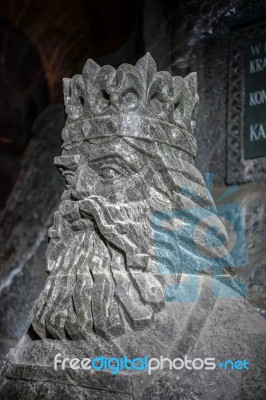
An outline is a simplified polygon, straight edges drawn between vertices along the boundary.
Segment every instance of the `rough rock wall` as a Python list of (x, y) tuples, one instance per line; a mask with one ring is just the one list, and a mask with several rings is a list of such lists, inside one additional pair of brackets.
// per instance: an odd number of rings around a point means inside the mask
[(49, 107), (36, 121), (34, 128), (35, 133), (24, 156), (19, 178), (10, 195), (5, 208), (0, 215), (0, 301), (1, 305), (0, 312), (0, 353), (6, 353), (27, 327), (29, 323), (28, 317), (33, 303), (39, 294), (46, 279), (44, 256), (47, 244), (47, 230), (52, 224), (53, 213), (60, 199), (64, 184), (53, 163), (53, 158), (60, 153), (61, 131), (64, 124), (64, 116), (62, 105)]
[(160, 70), (168, 70), (174, 75), (186, 76), (190, 71), (197, 71), (198, 79), (200, 103), (197, 121), (196, 135), (198, 144), (197, 167), (203, 172), (210, 171), (215, 174), (215, 182), (223, 183), (225, 179), (226, 145), (227, 96), (228, 84), (228, 42), (231, 30), (240, 25), (251, 22), (266, 15), (266, 0), (252, 2), (245, 0), (228, 0), (216, 1), (206, 0), (202, 1), (194, 0), (181, 1), (161, 0), (146, 0), (144, 11), (144, 23), (143, 30), (145, 50), (151, 52)]
[[(157, 63), (159, 69), (169, 70), (172, 74), (184, 76), (192, 71), (196, 71), (198, 76), (198, 90), (200, 101), (197, 122), (196, 135), (198, 146), (196, 165), (202, 173), (210, 172), (214, 174), (214, 199), (226, 190), (226, 150), (227, 113), (228, 79), (228, 47), (231, 30), (237, 27), (266, 17), (266, 0), (261, 0), (254, 2), (246, 0), (223, 0), (217, 1), (205, 0), (201, 1), (195, 0), (180, 1), (162, 0), (145, 0), (143, 31), (145, 50), (150, 51)], [(253, 183), (240, 185), (237, 192), (226, 200), (227, 203), (240, 203), (245, 217), (249, 264), (238, 269), (238, 273), (247, 285), (249, 300), (265, 314), (266, 306), (265, 286), (266, 282), (266, 252), (263, 242), (266, 232), (265, 206), (266, 202), (266, 183)]]

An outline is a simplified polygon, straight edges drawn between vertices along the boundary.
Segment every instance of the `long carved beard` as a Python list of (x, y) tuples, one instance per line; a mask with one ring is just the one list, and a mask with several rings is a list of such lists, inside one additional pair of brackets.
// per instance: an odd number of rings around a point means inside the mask
[(122, 205), (108, 205), (104, 198), (93, 196), (78, 203), (81, 221), (90, 221), (90, 228), (83, 231), (66, 234), (67, 240), (64, 244), (51, 244), (47, 256), (53, 267), (41, 294), (35, 303), (31, 316), (33, 328), (41, 338), (50, 337), (61, 339), (65, 338), (78, 339), (88, 339), (94, 332), (107, 340), (123, 334), (128, 330), (139, 330), (151, 324), (154, 314), (163, 308), (164, 304), (162, 285), (157, 278), (152, 240), (151, 211), (147, 201)]

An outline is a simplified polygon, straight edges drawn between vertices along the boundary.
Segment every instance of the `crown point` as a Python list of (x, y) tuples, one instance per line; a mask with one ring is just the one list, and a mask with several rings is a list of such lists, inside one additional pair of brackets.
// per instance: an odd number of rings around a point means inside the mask
[(142, 76), (146, 78), (147, 81), (148, 77), (152, 78), (151, 77), (157, 72), (157, 69), (156, 64), (153, 58), (149, 52), (147, 52), (144, 57), (143, 57), (136, 63), (136, 67)]
[(154, 65), (157, 70), (155, 61), (151, 55), (151, 53), (147, 52), (144, 56), (137, 61), (136, 66), (137, 67), (144, 64), (145, 65), (149, 65), (154, 67)]
[(97, 75), (101, 68), (96, 62), (91, 59), (88, 59), (84, 66), (82, 71), (82, 75), (84, 79), (88, 79), (89, 77), (93, 77)]

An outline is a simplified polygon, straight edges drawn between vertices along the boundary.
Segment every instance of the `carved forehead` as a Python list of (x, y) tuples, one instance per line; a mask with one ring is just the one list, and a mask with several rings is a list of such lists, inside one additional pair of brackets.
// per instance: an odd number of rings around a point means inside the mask
[(100, 141), (96, 144), (90, 144), (87, 148), (87, 152), (85, 156), (88, 163), (92, 166), (112, 164), (120, 165), (122, 167), (128, 167), (132, 170), (139, 171), (147, 162), (146, 158), (143, 153), (138, 150), (131, 147), (125, 142), (123, 138), (114, 138), (110, 144), (110, 141), (106, 142), (105, 138), (100, 138)]
[(55, 164), (65, 178), (71, 181), (79, 165), (82, 169), (85, 164), (97, 171), (99, 168), (117, 166), (125, 170), (139, 172), (143, 169), (143, 167), (148, 165), (148, 161), (143, 152), (136, 145), (136, 148), (132, 147), (129, 143), (126, 143), (125, 139), (120, 137), (115, 137), (110, 140), (110, 138), (101, 137), (94, 143), (83, 143), (63, 152), (62, 155), (55, 158)]
[(196, 142), (194, 137), (190, 136), (181, 129), (169, 123), (131, 113), (114, 116), (103, 117), (88, 119), (67, 125), (62, 131), (63, 147), (65, 149), (73, 147), (80, 143), (87, 143), (89, 144), (102, 143), (106, 140), (114, 138), (133, 138), (150, 142), (154, 142), (166, 144), (182, 150), (194, 157), (196, 153)]

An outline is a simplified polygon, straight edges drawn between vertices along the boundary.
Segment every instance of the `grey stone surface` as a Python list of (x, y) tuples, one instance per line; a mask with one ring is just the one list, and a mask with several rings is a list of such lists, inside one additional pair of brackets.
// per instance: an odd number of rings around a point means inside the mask
[[(229, 55), (230, 47), (230, 39), (233, 33), (240, 35), (256, 23), (264, 23), (266, 16), (266, 2), (262, 0), (251, 2), (247, 0), (240, 1), (223, 0), (219, 1), (201, 0), (176, 1), (166, 0), (145, 0), (144, 21), (145, 25), (143, 33), (145, 50), (151, 52), (157, 63), (159, 69), (167, 69), (170, 73), (183, 76), (192, 71), (197, 71), (198, 83), (198, 91), (200, 99), (197, 123), (195, 132), (198, 148), (195, 165), (202, 173), (210, 172), (214, 174), (215, 189), (220, 193), (228, 189), (227, 184), (237, 181), (235, 170), (247, 175), (247, 181), (254, 181), (264, 174), (264, 170), (256, 160), (246, 163), (247, 169), (243, 171), (243, 163), (239, 164), (239, 139), (231, 141), (232, 146), (228, 149), (228, 117), (229, 111), (237, 117), (235, 129), (239, 132), (239, 117), (243, 118), (237, 101), (233, 110), (227, 109), (234, 99), (230, 97), (231, 93), (237, 99), (243, 77), (240, 69), (239, 83), (235, 82), (234, 87), (230, 92), (229, 64), (234, 65), (234, 59)], [(266, 186), (259, 182), (239, 184), (239, 192), (234, 196), (227, 198), (228, 204), (233, 200), (238, 202), (245, 211), (247, 241), (252, 241), (248, 248), (249, 264), (242, 269), (236, 270), (249, 287), (249, 300), (264, 313), (266, 309), (265, 292), (260, 285), (253, 284), (254, 274), (265, 276), (263, 265), (266, 258), (266, 250), (264, 244), (264, 238), (266, 234), (266, 225), (262, 215), (266, 201)], [(236, 169), (231, 171), (231, 180), (227, 178), (226, 170), (230, 163)], [(251, 222), (255, 217), (257, 221), (255, 229)], [(259, 168), (252, 168), (252, 164), (258, 165)], [(236, 68), (239, 70), (239, 61)]]
[(7, 202), (6, 207), (0, 214), (0, 301), (1, 305), (0, 312), (0, 357), (3, 358), (7, 353), (5, 343), (13, 343), (17, 341), (28, 327), (30, 311), (44, 284), (46, 278), (45, 269), (45, 252), (47, 244), (47, 228), (52, 225), (53, 215), (61, 196), (60, 189), (63, 190), (63, 183), (60, 175), (53, 165), (53, 159), (60, 151), (61, 133), (64, 123), (64, 107), (56, 105), (46, 109), (34, 123), (34, 134), (28, 147), (22, 159), (22, 167), (19, 178)]
[[(265, 257), (265, 244), (263, 239), (266, 234), (266, 224), (265, 201), (266, 183), (251, 183), (244, 185), (239, 185), (238, 190), (227, 198), (223, 200), (220, 204), (225, 204), (229, 203), (241, 205), (246, 223), (246, 243), (248, 255), (248, 264), (237, 267), (236, 272), (239, 277), (247, 286), (248, 292), (247, 297), (250, 302), (262, 315), (266, 316), (266, 295), (265, 284), (266, 280)], [(225, 193), (228, 187), (224, 186), (214, 186), (213, 195), (215, 200)], [(232, 234), (228, 231), (229, 241), (233, 240)]]
[[(196, 165), (202, 173), (209, 171), (215, 174), (215, 181), (219, 184), (223, 184), (226, 176), (227, 150), (227, 122), (229, 87), (228, 74), (229, 41), (231, 32), (239, 26), (244, 26), (266, 17), (266, 5), (265, 0), (260, 0), (253, 2), (246, 0), (221, 0), (217, 1), (205, 0), (201, 1), (195, 0), (180, 1), (164, 0), (145, 0), (144, 19), (145, 24), (143, 32), (145, 50), (151, 52), (157, 63), (158, 68), (168, 70), (171, 74), (184, 76), (192, 71), (197, 71), (199, 86), (199, 95), (200, 99), (199, 112), (195, 134), (198, 145), (198, 151), (196, 159)], [(249, 181), (253, 180), (250, 175)]]
[[(192, 73), (185, 78), (173, 77), (166, 72), (158, 72), (149, 52), (135, 66), (123, 64), (116, 70), (110, 66), (100, 67), (89, 59), (82, 73), (64, 81), (64, 91), (67, 119), (62, 134), (62, 155), (55, 158), (55, 163), (65, 180), (65, 188), (49, 234), (50, 239), (46, 253), (46, 268), (49, 275), (44, 287), (31, 312), (32, 325), (6, 359), (1, 378), (0, 393), (3, 398), (11, 399), (20, 393), (27, 399), (77, 398), (150, 399), (262, 399), (265, 394), (264, 368), (266, 323), (244, 298), (233, 276), (234, 263), (227, 249), (229, 242), (225, 228), (217, 216), (212, 198), (199, 171), (195, 167), (196, 143), (194, 135), (198, 102), (196, 74)], [(211, 371), (167, 370), (148, 376), (146, 372), (124, 371), (114, 377), (110, 372), (66, 369), (54, 371), (54, 357), (59, 352), (65, 357), (92, 358), (101, 355), (108, 357), (178, 357), (201, 358), (212, 357), (220, 361), (227, 359), (249, 359), (254, 371), (224, 371), (218, 368)], [(193, 238), (189, 233), (189, 227), (197, 226)], [(171, 285), (174, 289), (168, 296), (166, 291)], [(187, 284), (190, 278), (195, 283), (191, 286)], [(179, 226), (187, 226), (188, 232)]]

